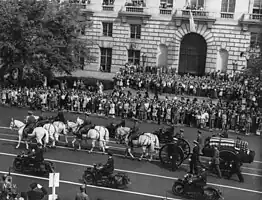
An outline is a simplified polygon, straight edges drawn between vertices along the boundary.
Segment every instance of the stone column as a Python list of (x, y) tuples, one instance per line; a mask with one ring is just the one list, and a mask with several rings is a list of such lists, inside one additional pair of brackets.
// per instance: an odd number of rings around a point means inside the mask
[(249, 2), (248, 13), (253, 13), (254, 0), (249, 0)]

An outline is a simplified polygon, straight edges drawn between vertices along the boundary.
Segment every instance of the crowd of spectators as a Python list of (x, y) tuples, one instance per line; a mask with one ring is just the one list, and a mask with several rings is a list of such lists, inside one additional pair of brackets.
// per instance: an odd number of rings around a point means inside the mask
[[(68, 88), (64, 83), (59, 87), (49, 88), (51, 87), (27, 88), (3, 88), (1, 91), (1, 103), (13, 106), (28, 107), (32, 109), (48, 109), (46, 110), (64, 109), (68, 111), (85, 112), (111, 117), (135, 118), (142, 120), (149, 120), (160, 124), (164, 123), (169, 124), (182, 125), (194, 127), (209, 127), (209, 129), (230, 129), (234, 131), (246, 133), (261, 131), (262, 122), (261, 107), (259, 108), (257, 101), (258, 95), (256, 88), (252, 90), (250, 85), (256, 84), (256, 80), (244, 80), (242, 85), (240, 79), (238, 81), (222, 80), (219, 78), (182, 76), (160, 75), (159, 78), (153, 74), (144, 74), (145, 77), (149, 78), (150, 82), (149, 86), (143, 84), (148, 80), (143, 78), (140, 73), (123, 73), (116, 76), (116, 80), (117, 85), (113, 91), (104, 93), (102, 84), (98, 84), (97, 90), (91, 91), (81, 86), (81, 81), (75, 83), (73, 88)], [(217, 96), (213, 94), (214, 97), (221, 97), (215, 104), (209, 97), (205, 100), (200, 100), (196, 98), (185, 98), (178, 96), (161, 98), (157, 92), (154, 97), (149, 97), (148, 92), (137, 91), (134, 95), (129, 90), (125, 91), (123, 86), (135, 87), (139, 89), (146, 87), (152, 88), (150, 84), (155, 83), (156, 79), (160, 84), (164, 81), (171, 81), (174, 88), (162, 88), (163, 91), (173, 91), (177, 94), (206, 95), (210, 95), (215, 87), (219, 91)], [(237, 95), (229, 101), (223, 101), (222, 97), (229, 92), (224, 92), (225, 88)], [(140, 85), (138, 80), (146, 81)], [(121, 80), (126, 82), (121, 85)], [(201, 87), (204, 83), (206, 87)], [(127, 84), (130, 79), (130, 85)], [(233, 88), (238, 89), (232, 91)]]

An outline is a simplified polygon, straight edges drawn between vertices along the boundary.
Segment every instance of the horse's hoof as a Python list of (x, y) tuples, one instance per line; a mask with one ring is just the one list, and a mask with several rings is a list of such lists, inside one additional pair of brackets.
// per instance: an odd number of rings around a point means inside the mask
[(140, 158), (137, 160), (142, 161), (142, 158)]
[(17, 149), (20, 147), (18, 146), (14, 147)]

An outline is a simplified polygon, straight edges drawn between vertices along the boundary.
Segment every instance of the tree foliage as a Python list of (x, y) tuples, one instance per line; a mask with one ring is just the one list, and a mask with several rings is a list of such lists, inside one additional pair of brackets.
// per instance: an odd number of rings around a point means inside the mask
[(0, 57), (2, 61), (2, 65), (0, 73), (3, 75), (13, 69), (16, 68), (20, 69), (20, 78), (24, 78), (23, 74), (33, 74), (39, 77), (43, 75), (48, 76), (52, 75), (57, 72), (60, 72), (69, 74), (73, 71), (82, 67), (80, 57), (84, 58), (87, 63), (95, 59), (90, 54), (90, 48), (93, 43), (81, 34), (89, 25), (84, 12), (78, 4), (71, 4), (67, 2), (59, 4), (55, 1), (43, 0), (7, 0), (5, 1), (0, 1)]

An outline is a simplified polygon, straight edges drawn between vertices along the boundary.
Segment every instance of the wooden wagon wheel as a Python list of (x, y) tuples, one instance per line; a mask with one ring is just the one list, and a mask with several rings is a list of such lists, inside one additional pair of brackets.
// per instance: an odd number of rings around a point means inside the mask
[(178, 139), (178, 146), (180, 146), (183, 152), (184, 158), (182, 159), (186, 160), (189, 156), (191, 151), (190, 146), (188, 142), (189, 141), (184, 140), (186, 139), (180, 138), (182, 139)]
[[(161, 162), (163, 165), (167, 165), (171, 164), (172, 159), (171, 158), (170, 156), (169, 158), (168, 151), (168, 145), (173, 145), (169, 143), (170, 144), (164, 144), (166, 145), (162, 146), (159, 152), (159, 158)], [(178, 156), (177, 163), (176, 161), (177, 166), (180, 166), (183, 162), (185, 160), (183, 151), (181, 147), (176, 148), (178, 149)]]

